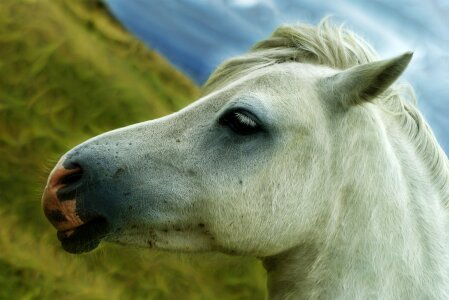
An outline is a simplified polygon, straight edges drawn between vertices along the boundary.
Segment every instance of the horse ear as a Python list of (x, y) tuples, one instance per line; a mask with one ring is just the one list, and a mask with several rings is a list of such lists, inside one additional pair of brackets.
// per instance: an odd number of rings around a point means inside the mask
[(356, 66), (340, 72), (330, 77), (326, 78), (326, 82), (332, 93), (339, 98), (341, 103), (346, 107), (363, 103), (371, 100), (386, 90), (403, 72), (409, 63), (413, 55), (410, 51), (391, 59), (383, 60)]

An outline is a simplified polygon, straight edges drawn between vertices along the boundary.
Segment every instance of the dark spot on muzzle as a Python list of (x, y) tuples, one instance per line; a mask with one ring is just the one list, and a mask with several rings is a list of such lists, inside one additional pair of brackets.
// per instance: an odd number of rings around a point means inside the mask
[(118, 168), (115, 173), (114, 173), (112, 177), (114, 178), (112, 179), (116, 179), (123, 175), (125, 171), (123, 168)]
[(63, 222), (67, 222), (67, 218), (64, 215), (60, 210), (54, 210), (50, 212), (47, 217), (51, 220), (50, 221), (57, 223)]

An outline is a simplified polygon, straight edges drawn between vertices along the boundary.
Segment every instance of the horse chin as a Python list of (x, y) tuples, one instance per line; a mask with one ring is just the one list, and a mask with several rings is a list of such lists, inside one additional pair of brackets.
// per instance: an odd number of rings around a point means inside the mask
[(106, 237), (110, 229), (110, 228), (105, 218), (97, 218), (74, 229), (63, 231), (58, 231), (57, 236), (64, 250), (70, 253), (77, 254), (91, 251), (97, 248), (101, 240)]

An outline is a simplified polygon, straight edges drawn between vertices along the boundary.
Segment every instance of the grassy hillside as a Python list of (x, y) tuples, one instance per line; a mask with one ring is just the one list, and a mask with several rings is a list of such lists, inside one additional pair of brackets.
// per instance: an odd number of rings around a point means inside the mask
[(0, 299), (259, 299), (264, 298), (265, 274), (257, 260), (230, 257), (218, 254), (184, 255), (107, 245), (93, 253), (79, 256), (70, 255), (62, 251), (55, 237), (55, 233), (43, 216), (40, 206), (40, 198), (48, 172), (60, 155), (83, 140), (110, 129), (161, 116), (181, 108), (197, 97), (199, 91), (190, 80), (175, 70), (162, 58), (142, 45), (121, 28), (106, 12), (100, 3), (94, 0), (1, 0), (0, 5)]

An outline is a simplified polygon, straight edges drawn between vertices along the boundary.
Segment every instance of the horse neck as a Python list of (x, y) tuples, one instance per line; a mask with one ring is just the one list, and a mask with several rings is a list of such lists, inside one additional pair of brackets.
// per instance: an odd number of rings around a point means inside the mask
[[(330, 194), (330, 209), (323, 218), (323, 227), (316, 230), (318, 234), (299, 243), (295, 248), (264, 260), (268, 275), (268, 286), (271, 299), (364, 299), (369, 298), (392, 299), (422, 299), (426, 298), (449, 299), (449, 267), (447, 217), (437, 193), (433, 188), (426, 170), (406, 136), (402, 134), (399, 126), (380, 113), (371, 111), (370, 116), (361, 111), (361, 118), (371, 118), (366, 128), (357, 131), (357, 138), (337, 146), (334, 156), (340, 160), (331, 167), (337, 176), (327, 183), (335, 192)], [(354, 124), (343, 123), (340, 134), (354, 134)]]

